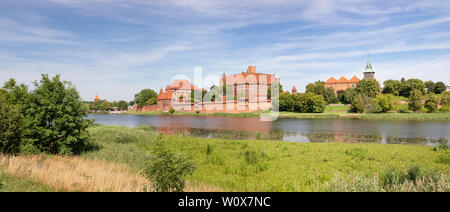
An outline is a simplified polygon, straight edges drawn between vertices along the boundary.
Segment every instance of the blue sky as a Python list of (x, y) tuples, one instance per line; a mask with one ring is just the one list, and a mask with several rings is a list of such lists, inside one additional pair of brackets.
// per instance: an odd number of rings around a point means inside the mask
[[(0, 83), (12, 78), (30, 85), (33, 80), (40, 79), (40, 73), (61, 74), (63, 79), (71, 81), (76, 85), (83, 99), (92, 100), (97, 93), (103, 100), (132, 100), (134, 94), (144, 88), (159, 89), (166, 86), (176, 75), (186, 75), (192, 78), (194, 67), (202, 67), (206, 78), (213, 79), (223, 73), (231, 74), (245, 71), (248, 65), (256, 65), (258, 72), (278, 74), (285, 89), (291, 89), (294, 84), (302, 92), (308, 82), (343, 76), (350, 78), (355, 75), (361, 78), (367, 59), (368, 50), (378, 80), (409, 78), (438, 81), (450, 84), (450, 0), (404, 1), (380, 1), (352, 0), (335, 1), (215, 0), (168, 0), (162, 1), (140, 0), (44, 0), (38, 1), (2, 0), (0, 4)], [(203, 86), (209, 87), (212, 81)]]

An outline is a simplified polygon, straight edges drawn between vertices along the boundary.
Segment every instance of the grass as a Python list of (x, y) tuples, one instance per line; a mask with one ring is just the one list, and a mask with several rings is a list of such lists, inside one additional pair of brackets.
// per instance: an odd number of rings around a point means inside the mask
[(35, 182), (29, 179), (18, 177), (11, 176), (6, 173), (2, 171), (0, 171), (0, 192), (51, 192), (58, 191), (51, 186), (47, 186), (39, 182)]
[[(446, 150), (435, 151), (432, 147), (412, 145), (376, 144), (316, 143), (294, 143), (278, 141), (246, 140), (233, 140), (209, 138), (200, 138), (178, 135), (164, 135), (163, 139), (169, 147), (175, 151), (192, 157), (195, 161), (197, 168), (192, 176), (188, 177), (189, 184), (195, 187), (201, 186), (208, 190), (239, 191), (328, 191), (331, 184), (338, 175), (347, 178), (354, 176), (374, 177), (380, 174), (380, 170), (384, 170), (388, 167), (392, 167), (398, 170), (406, 170), (413, 165), (418, 167), (422, 170), (428, 170), (439, 173), (450, 174), (450, 165), (448, 161), (450, 151)], [(144, 168), (144, 162), (150, 160), (151, 152), (155, 143), (156, 133), (145, 127), (133, 128), (110, 126), (97, 126), (90, 128), (93, 141), (100, 146), (100, 150), (85, 153), (82, 157), (91, 160), (105, 160), (113, 163), (126, 164), (137, 173)], [(130, 136), (117, 142), (116, 136), (121, 136), (125, 134), (135, 135)]]
[[(285, 112), (279, 112), (279, 117), (286, 118), (311, 119), (352, 119), (375, 120), (401, 120), (424, 121), (450, 121), (450, 113), (428, 113), (424, 112), (410, 113), (401, 113), (397, 112), (387, 113), (361, 114), (348, 112), (351, 107), (348, 105), (326, 105), (324, 113), (307, 113)], [(256, 117), (268, 112), (263, 111), (248, 113), (203, 113), (187, 112), (177, 111), (172, 115), (188, 116), (204, 116), (237, 117)], [(129, 111), (121, 114), (128, 115), (146, 115), (150, 116), (159, 115), (171, 115), (170, 113), (166, 112), (157, 111), (151, 112), (141, 112)]]

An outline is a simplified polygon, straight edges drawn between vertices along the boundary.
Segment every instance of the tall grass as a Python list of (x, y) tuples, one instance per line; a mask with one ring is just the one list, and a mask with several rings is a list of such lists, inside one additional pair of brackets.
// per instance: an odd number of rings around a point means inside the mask
[(9, 175), (21, 178), (27, 178), (62, 191), (145, 191), (151, 189), (151, 184), (147, 181), (145, 177), (133, 174), (127, 166), (108, 163), (98, 160), (86, 160), (76, 157), (48, 156), (43, 155), (27, 156), (10, 156), (0, 155), (0, 168)]
[[(450, 164), (440, 162), (439, 158), (448, 153), (440, 151), (434, 151), (432, 147), (411, 145), (381, 144), (372, 144), (364, 143), (358, 144), (336, 143), (296, 143), (267, 140), (232, 140), (216, 138), (201, 138), (182, 135), (162, 135), (169, 149), (192, 157), (195, 161), (197, 167), (193, 175), (187, 178), (191, 185), (202, 185), (213, 189), (218, 188), (225, 191), (323, 191), (325, 184), (332, 181), (336, 174), (346, 177), (360, 174), (369, 176), (391, 166), (397, 169), (406, 169), (412, 164), (442, 173), (449, 174)], [(83, 157), (93, 159), (99, 159), (126, 164), (137, 174), (142, 167), (141, 163), (149, 158), (155, 143), (155, 139), (158, 134), (146, 127), (135, 128), (104, 126), (97, 126), (90, 129), (94, 142), (101, 146), (99, 150), (86, 153)], [(135, 135), (138, 139), (129, 138), (131, 142), (124, 142), (113, 138), (123, 133)], [(124, 137), (133, 137), (128, 135)]]

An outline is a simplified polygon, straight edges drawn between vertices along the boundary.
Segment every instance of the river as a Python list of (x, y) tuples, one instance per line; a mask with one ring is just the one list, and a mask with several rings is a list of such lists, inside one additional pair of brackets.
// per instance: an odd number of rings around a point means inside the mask
[(447, 142), (450, 137), (450, 122), (442, 121), (403, 121), (340, 119), (301, 119), (279, 118), (278, 120), (271, 122), (260, 121), (258, 117), (252, 118), (217, 117), (203, 116), (150, 116), (128, 115), (96, 114), (90, 114), (87, 119), (95, 119), (95, 124), (110, 125), (115, 125), (132, 127), (143, 126), (148, 126), (156, 131), (168, 134), (183, 134), (201, 137), (212, 137), (234, 139), (267, 139), (300, 142), (345, 142), (356, 143), (367, 142), (374, 143), (407, 144), (434, 145), (440, 142)]

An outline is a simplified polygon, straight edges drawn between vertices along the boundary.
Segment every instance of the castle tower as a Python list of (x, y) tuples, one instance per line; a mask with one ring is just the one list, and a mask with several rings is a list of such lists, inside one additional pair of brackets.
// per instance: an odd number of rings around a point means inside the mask
[(94, 101), (98, 101), (99, 99), (98, 94), (96, 94), (96, 96), (94, 100)]
[(375, 79), (374, 73), (375, 75), (375, 73), (370, 62), (370, 58), (368, 58), (368, 60), (364, 73), (363, 71), (364, 75), (364, 79), (367, 80), (371, 79)]
[(292, 94), (297, 94), (297, 90), (295, 86), (293, 86), (292, 90)]

